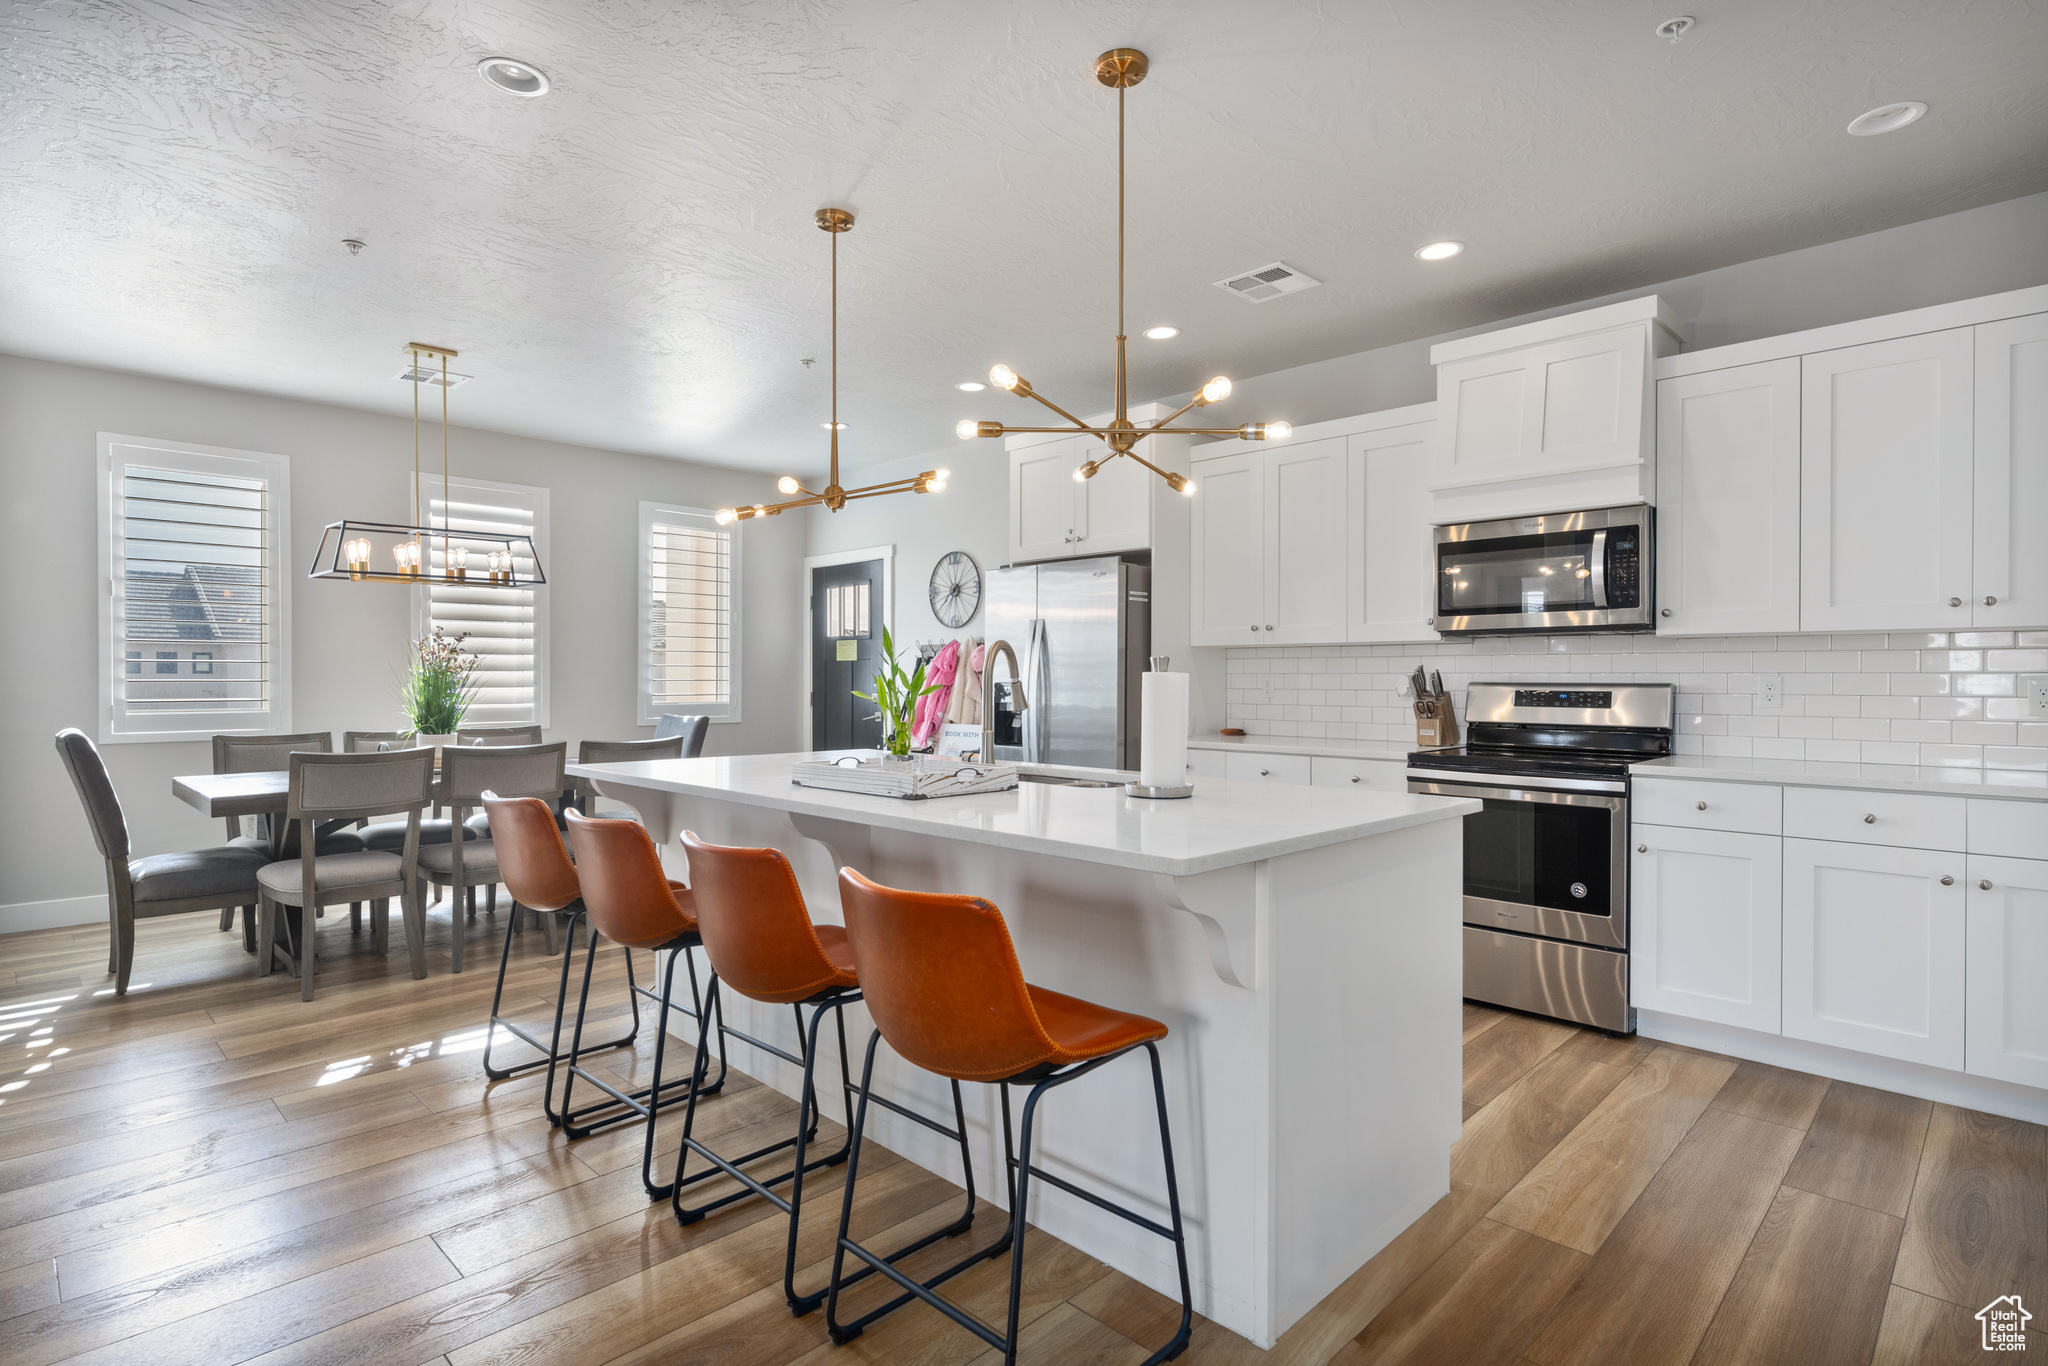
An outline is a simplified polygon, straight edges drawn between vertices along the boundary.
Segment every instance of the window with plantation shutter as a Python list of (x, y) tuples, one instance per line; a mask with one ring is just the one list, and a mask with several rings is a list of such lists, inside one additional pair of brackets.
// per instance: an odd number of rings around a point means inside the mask
[(738, 615), (739, 567), (736, 527), (719, 526), (712, 511), (646, 502), (640, 503), (640, 591), (641, 637), (638, 718), (641, 725), (654, 725), (662, 714), (708, 715), (717, 721), (740, 720)]
[(196, 739), (215, 734), (290, 731), (288, 548), (289, 466), (284, 457), (101, 433), (99, 439), (101, 594), (100, 741)]
[[(479, 659), (477, 694), (464, 719), (464, 725), (549, 724), (547, 587), (513, 589), (435, 584), (415, 587), (414, 637), (423, 637), (438, 627), (450, 638), (462, 637), (461, 648)], [(467, 546), (472, 575), (488, 551), (502, 548), (494, 543), (463, 541), (463, 529), (528, 535), (544, 562), (548, 562), (548, 489), (456, 478), (448, 481), (445, 499), (440, 479), (426, 480), (421, 492), (426, 501), (424, 525), (449, 529), (448, 538), (434, 537), (425, 548), (438, 572), (447, 552)], [(531, 574), (532, 563), (522, 557), (516, 568)]]

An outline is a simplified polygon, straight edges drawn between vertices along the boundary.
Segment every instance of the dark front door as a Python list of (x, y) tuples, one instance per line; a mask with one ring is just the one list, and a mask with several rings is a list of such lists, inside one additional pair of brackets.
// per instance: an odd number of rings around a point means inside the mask
[(812, 743), (815, 750), (881, 747), (883, 733), (879, 710), (874, 703), (852, 695), (856, 692), (872, 694), (881, 655), (883, 564), (878, 560), (816, 568), (811, 571)]

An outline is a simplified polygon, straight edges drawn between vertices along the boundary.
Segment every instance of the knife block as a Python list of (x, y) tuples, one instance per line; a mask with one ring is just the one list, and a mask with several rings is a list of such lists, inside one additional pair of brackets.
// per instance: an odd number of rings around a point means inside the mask
[(1438, 702), (1435, 716), (1424, 716), (1420, 703), (1416, 703), (1416, 736), (1418, 748), (1432, 748), (1454, 746), (1459, 743), (1459, 733), (1454, 706), (1450, 696), (1447, 692)]

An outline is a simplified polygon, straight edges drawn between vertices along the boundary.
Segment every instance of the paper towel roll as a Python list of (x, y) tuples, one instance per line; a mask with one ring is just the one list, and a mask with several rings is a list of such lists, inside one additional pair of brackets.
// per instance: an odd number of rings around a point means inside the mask
[(1149, 787), (1179, 787), (1187, 784), (1187, 739), (1189, 708), (1188, 674), (1183, 673), (1148, 672), (1142, 675), (1142, 716), (1140, 782)]

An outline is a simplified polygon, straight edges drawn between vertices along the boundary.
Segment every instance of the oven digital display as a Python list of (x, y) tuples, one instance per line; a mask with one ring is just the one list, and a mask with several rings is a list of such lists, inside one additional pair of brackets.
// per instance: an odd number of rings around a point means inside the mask
[(1612, 709), (1612, 691), (1591, 690), (1517, 689), (1514, 694), (1514, 706), (1520, 708)]

